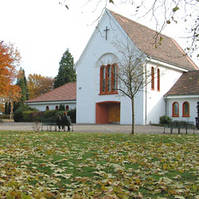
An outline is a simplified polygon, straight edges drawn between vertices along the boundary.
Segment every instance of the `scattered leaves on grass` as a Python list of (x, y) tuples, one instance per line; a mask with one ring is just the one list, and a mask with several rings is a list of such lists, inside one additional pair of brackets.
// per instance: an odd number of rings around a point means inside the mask
[(140, 135), (132, 136), (130, 135), (86, 133), (46, 133), (0, 132), (0, 198), (17, 199), (45, 198), (48, 199), (71, 198), (78, 199), (82, 198), (107, 199), (138, 199), (151, 198), (162, 199), (167, 198), (176, 199), (199, 198), (199, 137), (196, 135)]

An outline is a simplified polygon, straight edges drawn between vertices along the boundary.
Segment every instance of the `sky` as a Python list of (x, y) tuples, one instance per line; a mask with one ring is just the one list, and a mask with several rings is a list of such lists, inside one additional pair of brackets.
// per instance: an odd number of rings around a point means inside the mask
[[(97, 4), (98, 0), (73, 0), (68, 2), (69, 9), (66, 9), (64, 5), (59, 4), (59, 0), (0, 0), (0, 16), (1, 22), (0, 39), (8, 43), (12, 43), (19, 50), (21, 57), (21, 63), (20, 65), (25, 71), (26, 76), (36, 73), (44, 76), (53, 77), (57, 75), (59, 67), (59, 63), (64, 52), (69, 49), (74, 58), (75, 62), (77, 61), (88, 41), (98, 21), (98, 19), (104, 6), (103, 0), (99, 1), (103, 3)], [(147, 26), (153, 29), (156, 27), (154, 23), (152, 23), (150, 18), (135, 17), (130, 6), (126, 2), (122, 1), (123, 3), (115, 5), (109, 5), (108, 8), (123, 15)], [(177, 26), (170, 26), (164, 29), (163, 33), (173, 38), (183, 47), (185, 47), (184, 34), (184, 28), (182, 24)], [(199, 64), (195, 59), (196, 64)]]

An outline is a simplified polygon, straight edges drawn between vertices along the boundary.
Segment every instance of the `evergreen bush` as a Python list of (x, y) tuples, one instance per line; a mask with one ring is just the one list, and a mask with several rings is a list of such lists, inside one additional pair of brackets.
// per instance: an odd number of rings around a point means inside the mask
[(24, 117), (24, 112), (29, 111), (39, 112), (37, 111), (39, 110), (31, 108), (27, 105), (23, 104), (21, 104), (14, 113), (14, 116), (13, 117), (15, 122), (25, 122), (25, 119), (27, 119), (27, 118), (30, 119), (30, 115), (29, 117), (27, 112), (25, 115), (25, 118)]
[[(50, 122), (55, 123), (57, 119), (58, 114), (61, 115), (63, 115), (65, 111), (55, 110), (44, 111), (44, 112), (36, 110), (31, 108), (26, 105), (21, 105), (14, 113), (14, 121), (17, 122)], [(72, 123), (76, 123), (76, 109), (73, 109), (68, 111), (68, 116), (70, 116)]]
[(65, 106), (62, 104), (60, 104), (59, 109), (59, 111), (65, 111)]
[(161, 125), (170, 124), (172, 120), (169, 116), (163, 115), (165, 116), (161, 116), (160, 119), (160, 123)]
[(23, 117), (23, 121), (26, 122), (33, 122), (34, 118), (33, 117), (33, 113), (36, 111), (29, 110), (27, 111), (23, 111), (22, 113)]

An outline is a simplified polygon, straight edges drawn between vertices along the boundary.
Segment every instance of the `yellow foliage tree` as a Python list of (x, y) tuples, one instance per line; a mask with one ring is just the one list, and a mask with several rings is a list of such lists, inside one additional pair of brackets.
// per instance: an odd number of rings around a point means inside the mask
[(54, 79), (50, 77), (46, 77), (39, 74), (30, 74), (28, 77), (27, 85), (28, 87), (29, 95), (29, 99), (31, 99), (36, 97), (49, 91), (53, 89)]

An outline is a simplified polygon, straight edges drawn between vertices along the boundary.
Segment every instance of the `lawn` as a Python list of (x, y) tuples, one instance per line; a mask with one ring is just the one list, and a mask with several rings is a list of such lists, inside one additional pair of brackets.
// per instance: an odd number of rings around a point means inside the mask
[(154, 198), (161, 199), (165, 198), (184, 199), (199, 199), (199, 135), (134, 135), (83, 133), (72, 133), (44, 132), (40, 133), (24, 132), (0, 132), (0, 198), (13, 199), (48, 198), (46, 199), (63, 198), (76, 198), (114, 199), (118, 198), (125, 199), (145, 199)]

